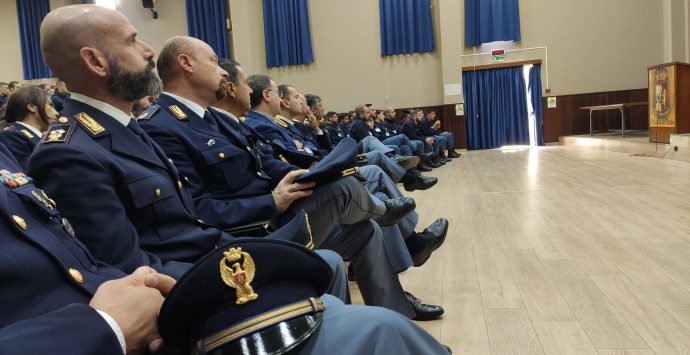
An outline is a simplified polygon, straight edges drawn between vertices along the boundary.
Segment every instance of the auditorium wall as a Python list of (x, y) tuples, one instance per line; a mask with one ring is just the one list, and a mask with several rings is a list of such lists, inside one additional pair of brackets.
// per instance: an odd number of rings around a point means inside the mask
[[(370, 102), (380, 107), (388, 105), (400, 107), (429, 106), (462, 102), (462, 96), (444, 96), (443, 84), (459, 84), (462, 66), (487, 63), (488, 57), (461, 57), (473, 53), (473, 49), (464, 48), (464, 0), (432, 0), (437, 51), (433, 53), (381, 58), (380, 50), (378, 2), (370, 0), (334, 1), (309, 1), (311, 25), (315, 62), (310, 65), (268, 69), (265, 64), (261, 0), (229, 0), (233, 27), (234, 50), (236, 57), (249, 73), (266, 73), (282, 83), (291, 83), (303, 91), (319, 93), (325, 98), (327, 107), (340, 111), (350, 109), (357, 103)], [(687, 24), (690, 14), (686, 0), (585, 0), (575, 1), (557, 0), (520, 0), (523, 41), (516, 44), (508, 43), (478, 48), (481, 53), (497, 46), (509, 49), (549, 46), (549, 85), (554, 96), (646, 88), (644, 69), (648, 66), (672, 60), (688, 61), (690, 36)], [(158, 51), (169, 36), (186, 34), (185, 6), (183, 0), (156, 1), (159, 20), (153, 20), (148, 10), (142, 9), (140, 0), (118, 0), (118, 9), (126, 15), (140, 32), (142, 38)], [(21, 79), (21, 67), (15, 1), (0, 1), (0, 38), (5, 54), (0, 70), (0, 80)], [(541, 49), (508, 54), (507, 60), (542, 59), (546, 63), (545, 51)], [(50, 0), (53, 8), (81, 0)]]

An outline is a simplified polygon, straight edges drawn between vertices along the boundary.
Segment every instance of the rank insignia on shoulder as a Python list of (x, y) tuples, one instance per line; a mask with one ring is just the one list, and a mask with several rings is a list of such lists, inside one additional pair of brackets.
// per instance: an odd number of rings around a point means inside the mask
[(142, 113), (137, 117), (135, 118), (138, 120), (147, 120), (151, 119), (154, 114), (156, 113), (159, 108), (159, 106), (155, 105), (151, 106), (148, 109)]
[(47, 132), (43, 136), (40, 143), (49, 143), (58, 142), (67, 143), (74, 129), (74, 125), (66, 124), (55, 124), (50, 126)]
[(279, 125), (285, 128), (288, 128), (288, 124), (282, 120), (278, 118), (274, 118), (274, 122)]
[(82, 112), (75, 115), (74, 114), (74, 118), (78, 121), (88, 130), (95, 135), (106, 130), (97, 122), (86, 113)]
[(30, 139), (34, 137), (33, 134), (32, 134), (26, 129), (21, 129), (20, 131), (29, 138), (30, 138)]
[(169, 108), (172, 112), (174, 114), (177, 116), (178, 120), (186, 120), (188, 117), (180, 107), (176, 105), (170, 105)]

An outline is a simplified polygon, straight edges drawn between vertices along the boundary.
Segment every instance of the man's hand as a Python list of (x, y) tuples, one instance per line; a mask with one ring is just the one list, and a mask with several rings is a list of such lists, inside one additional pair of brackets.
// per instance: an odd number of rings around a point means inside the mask
[(315, 182), (299, 183), (294, 182), (295, 178), (308, 172), (308, 170), (296, 170), (287, 174), (278, 184), (272, 192), (278, 215), (279, 215), (286, 211), (295, 200), (312, 195)]
[(434, 139), (431, 137), (427, 137), (425, 140), (427, 144), (431, 145), (432, 143), (433, 145)]
[(436, 121), (435, 123), (434, 121), (433, 128), (435, 129), (439, 129), (441, 125), (440, 126), (440, 121)]
[(293, 139), (293, 141), (295, 145), (298, 150), (302, 150), (303, 149), (303, 145), (300, 141), (295, 139), (294, 141)]
[(305, 115), (306, 115), (310, 125), (314, 130), (315, 132), (319, 133), (321, 130), (319, 126), (318, 120), (313, 112), (310, 108), (307, 108)]
[(162, 348), (162, 341), (157, 331), (156, 320), (165, 296), (175, 284), (175, 280), (168, 276), (160, 274), (149, 267), (140, 267), (132, 274), (123, 278), (106, 282), (98, 288), (89, 305), (93, 308), (106, 313), (114, 319), (123, 333), (127, 348), (127, 354), (135, 354), (142, 353), (147, 350), (151, 352), (159, 352)]

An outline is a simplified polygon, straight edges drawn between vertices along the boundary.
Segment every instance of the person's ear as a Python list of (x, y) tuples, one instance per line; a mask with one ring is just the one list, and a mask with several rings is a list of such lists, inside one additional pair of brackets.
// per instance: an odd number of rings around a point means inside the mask
[(230, 96), (231, 97), (236, 98), (237, 96), (236, 91), (237, 93), (236, 87), (234, 83), (230, 81), (227, 81), (225, 87), (226, 95)]
[(32, 104), (28, 104), (27, 106), (27, 110), (32, 113), (37, 113), (38, 111), (37, 106), (36, 106)]
[(86, 70), (100, 77), (106, 77), (108, 72), (108, 62), (104, 54), (99, 50), (95, 48), (89, 47), (84, 47), (79, 50), (80, 56), (82, 61), (86, 67)]
[(191, 58), (188, 54), (182, 53), (177, 56), (177, 62), (180, 68), (184, 71), (189, 73), (193, 73), (194, 72), (193, 65), (193, 58)]

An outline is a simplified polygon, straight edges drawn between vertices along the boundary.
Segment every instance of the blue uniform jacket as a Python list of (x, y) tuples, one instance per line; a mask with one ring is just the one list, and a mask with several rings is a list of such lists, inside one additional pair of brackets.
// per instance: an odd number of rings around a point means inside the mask
[(59, 112), (60, 114), (64, 110), (64, 106), (65, 102), (69, 97), (70, 96), (66, 94), (62, 94), (56, 91), (54, 95), (51, 98), (52, 101), (54, 105), (55, 110)]
[(411, 119), (409, 119), (403, 123), (401, 127), (401, 129), (402, 133), (406, 135), (410, 140), (419, 140), (423, 142), (425, 141), (425, 137), (422, 136), (418, 131), (416, 123)]
[(321, 135), (317, 134), (312, 127), (303, 123), (298, 122), (294, 122), (293, 126), (299, 130), (305, 138), (311, 142), (317, 149), (320, 157), (324, 157), (330, 152), (331, 148), (331, 143), (328, 135), (323, 130)]
[(359, 142), (363, 139), (370, 135), (371, 135), (369, 126), (368, 126), (367, 122), (357, 117), (353, 122), (350, 128), (349, 132), (349, 136)]
[[(156, 144), (149, 146), (129, 129), (106, 114), (90, 106), (68, 98), (63, 113), (69, 119), (65, 125), (54, 121), (29, 161), (29, 173), (57, 202), (63, 214), (71, 221), (78, 235), (97, 258), (128, 273), (143, 265), (147, 265), (176, 278), (186, 271), (190, 264), (215, 247), (222, 237), (221, 231), (198, 220), (186, 180), (179, 176), (177, 170)], [(55, 142), (47, 142), (51, 136), (57, 137), (61, 130), (66, 133)]]
[(391, 120), (387, 118), (386, 117), (382, 123), (381, 121), (381, 124), (382, 128), (386, 130), (393, 136), (400, 134), (398, 125), (396, 124)]
[[(271, 193), (276, 184), (288, 172), (297, 168), (286, 164), (267, 155), (260, 154), (238, 129), (232, 129), (230, 124), (231, 118), (215, 111), (219, 127), (214, 127), (183, 104), (168, 95), (162, 94), (157, 103), (158, 107), (150, 108), (145, 118), (139, 121), (141, 125), (175, 163), (181, 174), (189, 180), (189, 189), (193, 197), (199, 216), (207, 222), (224, 229), (268, 219), (277, 222), (274, 199)], [(187, 116), (181, 120), (171, 109), (171, 105), (176, 105)]]
[(27, 166), (29, 158), (34, 149), (41, 139), (26, 128), (19, 124), (11, 124), (0, 133), (0, 144), (4, 144), (18, 162), (21, 168), (25, 170)]
[(423, 118), (422, 118), (417, 126), (420, 133), (424, 136), (428, 137), (432, 137), (436, 135), (437, 134), (432, 127), (432, 125), (429, 119), (425, 117)]
[(256, 111), (248, 111), (245, 117), (245, 123), (254, 129), (269, 141), (272, 142), (276, 140), (282, 143), (285, 148), (294, 151), (303, 153), (303, 150), (299, 150), (295, 144), (293, 136), (285, 129), (276, 123), (270, 118), (263, 114)]
[(328, 123), (321, 129), (329, 136), (330, 148), (331, 149), (337, 145), (340, 141), (348, 135), (348, 133), (344, 126), (339, 124), (336, 125)]
[[(95, 262), (83, 244), (65, 232), (62, 219), (49, 197), (30, 183), (10, 189), (4, 182), (0, 184), (0, 304), (0, 354), (123, 354), (114, 332), (105, 321), (88, 303), (95, 291), (103, 282), (125, 276), (120, 271)], [(21, 170), (8, 151), (0, 143), (0, 168), (14, 174)], [(81, 283), (75, 275), (81, 276)]]

